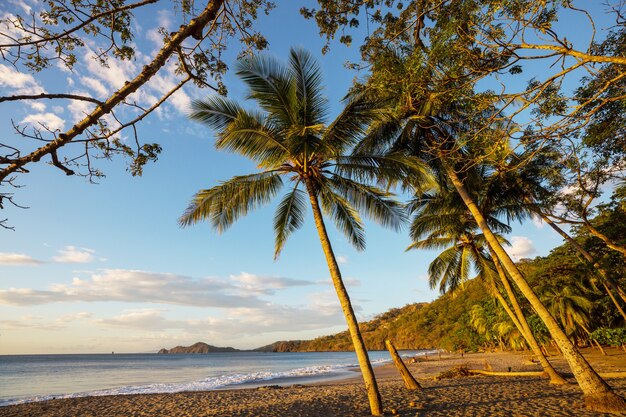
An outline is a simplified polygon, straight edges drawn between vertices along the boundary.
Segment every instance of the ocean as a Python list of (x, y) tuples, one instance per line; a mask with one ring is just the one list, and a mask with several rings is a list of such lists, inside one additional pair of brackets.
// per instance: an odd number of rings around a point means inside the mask
[[(230, 353), (189, 354), (108, 354), (60, 355), (0, 355), (0, 406), (51, 399), (87, 396), (195, 391), (277, 384), (287, 385), (343, 378), (354, 375), (352, 369), (358, 366), (355, 354), (351, 352), (300, 352), (284, 353), (234, 352)], [(370, 359), (374, 365), (391, 361), (387, 351), (371, 351)], [(407, 356), (419, 355), (429, 351), (402, 351), (400, 355)]]

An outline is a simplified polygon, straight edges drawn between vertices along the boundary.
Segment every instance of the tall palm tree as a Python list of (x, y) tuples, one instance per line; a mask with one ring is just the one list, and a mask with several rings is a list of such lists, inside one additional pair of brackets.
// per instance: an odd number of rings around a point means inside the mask
[(402, 50), (380, 50), (378, 61), (372, 68), (372, 74), (360, 91), (383, 105), (387, 112), (387, 118), (373, 125), (368, 136), (363, 140), (357, 151), (372, 149), (404, 150), (407, 154), (421, 157), (429, 161), (432, 168), (440, 178), (445, 178), (454, 188), (478, 225), (494, 255), (545, 324), (569, 364), (584, 395), (587, 407), (597, 411), (626, 412), (626, 401), (615, 393), (593, 369), (576, 348), (527, 282), (498, 239), (466, 184), (466, 170), (490, 153), (497, 152), (498, 147), (509, 134), (494, 122), (500, 116), (489, 99), (474, 92), (470, 74), (464, 73), (463, 66), (452, 62), (440, 62), (435, 51), (431, 56), (429, 50), (404, 45)]
[(248, 111), (233, 101), (218, 97), (194, 102), (191, 118), (206, 124), (217, 132), (216, 147), (248, 157), (258, 165), (260, 172), (236, 177), (195, 194), (179, 223), (185, 226), (208, 219), (219, 233), (226, 229), (240, 217), (272, 199), (288, 183), (289, 189), (278, 205), (274, 219), (275, 243), (275, 258), (279, 255), (288, 237), (303, 224), (308, 199), (331, 277), (345, 317), (363, 377), (373, 416), (382, 414), (381, 399), (363, 339), (328, 236), (324, 215), (329, 216), (357, 250), (365, 247), (364, 230), (359, 211), (383, 225), (398, 230), (406, 219), (403, 208), (389, 193), (372, 184), (372, 180), (381, 178), (394, 182), (424, 173), (424, 167), (413, 159), (396, 156), (365, 155), (351, 156), (349, 152), (373, 115), (366, 101), (352, 100), (334, 121), (327, 123), (328, 104), (322, 93), (322, 79), (319, 66), (307, 52), (291, 49), (289, 65), (284, 65), (265, 55), (240, 61), (236, 73), (247, 85), (249, 98), (256, 102), (261, 111)]
[[(415, 214), (409, 231), (414, 242), (407, 249), (444, 249), (429, 265), (429, 277), (431, 289), (439, 285), (441, 292), (453, 291), (462, 283), (470, 279), (470, 272), (475, 269), (485, 285), (498, 300), (507, 314), (536, 356), (552, 384), (561, 385), (567, 383), (556, 371), (544, 355), (531, 330), (505, 274), (497, 260), (490, 258), (488, 245), (482, 233), (477, 233), (478, 226), (456, 194), (441, 184), (435, 192), (415, 198), (409, 205), (409, 210)], [(486, 216), (492, 228), (500, 232), (511, 232), (511, 227), (492, 216)], [(494, 204), (494, 196), (482, 194), (483, 205), (490, 207), (492, 211), (497, 212), (504, 210)], [(500, 278), (513, 309), (511, 309), (495, 282), (496, 275)], [(474, 179), (480, 181), (484, 177), (475, 171), (482, 171), (476, 167), (474, 171)], [(503, 236), (497, 235), (501, 243), (507, 243)]]

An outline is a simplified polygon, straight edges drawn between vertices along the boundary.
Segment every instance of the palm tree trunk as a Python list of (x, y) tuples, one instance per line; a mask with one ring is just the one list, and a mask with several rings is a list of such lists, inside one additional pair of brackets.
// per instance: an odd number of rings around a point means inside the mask
[(587, 408), (597, 411), (622, 413), (626, 412), (626, 401), (621, 397), (613, 392), (609, 385), (597, 374), (572, 343), (526, 281), (523, 276), (490, 229), (483, 215), (454, 170), (442, 158), (441, 160), (444, 170), (481, 229), (488, 243), (509, 275), (545, 324), (552, 336), (559, 346), (573, 373), (584, 395)]
[(537, 341), (523, 313), (504, 270), (498, 259), (494, 256), (494, 262), (499, 276), (516, 315), (521, 328), (521, 332), (524, 336), (532, 350), (537, 357), (545, 373), (549, 376), (551, 384), (558, 385), (563, 385), (568, 383), (560, 374), (559, 375), (547, 359), (541, 350)]
[(346, 320), (363, 378), (369, 401), (370, 409), (372, 415), (382, 415), (383, 412), (382, 401), (374, 374), (368, 355), (349, 296), (342, 279), (339, 267), (334, 254), (323, 219), (317, 196), (308, 179), (305, 184), (309, 196), (315, 222), (322, 248), (325, 255), (332, 281), (336, 291)]
[(544, 221), (554, 230), (560, 235), (577, 250), (592, 267), (602, 281), (605, 288), (608, 294), (626, 322), (626, 314), (609, 289), (606, 285), (608, 285), (612, 290), (617, 292), (624, 302), (626, 302), (626, 295), (622, 289), (616, 284), (614, 280), (610, 278), (606, 272), (585, 248), (584, 248), (572, 237), (557, 225), (543, 213), (539, 213), (543, 221)]

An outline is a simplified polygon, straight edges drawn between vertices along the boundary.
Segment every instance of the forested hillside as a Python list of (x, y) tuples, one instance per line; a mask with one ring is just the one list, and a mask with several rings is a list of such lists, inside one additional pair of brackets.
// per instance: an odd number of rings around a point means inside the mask
[[(384, 339), (391, 339), (400, 349), (441, 348), (451, 350), (461, 349), (474, 350), (489, 348), (521, 348), (525, 346), (519, 333), (495, 299), (479, 278), (467, 282), (454, 292), (444, 294), (430, 303), (417, 303), (390, 310), (369, 321), (360, 324), (367, 347), (372, 350), (384, 350)], [(597, 238), (582, 229), (576, 235), (576, 242), (590, 252), (597, 261), (595, 269), (583, 263), (578, 251), (569, 243), (556, 247), (548, 256), (522, 260), (517, 264), (535, 291), (565, 329), (569, 337), (580, 345), (590, 343), (590, 334), (602, 343), (618, 345), (626, 341), (623, 329), (624, 321), (602, 282), (598, 279), (597, 268), (601, 269), (623, 289), (625, 283), (626, 265), (622, 256), (609, 249)], [(257, 349), (265, 351), (329, 351), (352, 350), (348, 331), (307, 341), (282, 341)], [(599, 214), (593, 222), (597, 227), (617, 242), (626, 242), (626, 216), (620, 204), (615, 202), (599, 207)], [(551, 342), (547, 330), (522, 297), (518, 294), (530, 325), (538, 340), (546, 346)], [(623, 306), (623, 300), (613, 293), (616, 303)]]

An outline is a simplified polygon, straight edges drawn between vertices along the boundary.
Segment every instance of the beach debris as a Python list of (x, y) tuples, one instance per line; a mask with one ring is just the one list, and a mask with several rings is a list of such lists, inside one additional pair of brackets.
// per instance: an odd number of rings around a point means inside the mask
[(390, 410), (392, 415), (398, 415), (398, 413), (397, 409), (393, 408)]
[(453, 378), (464, 377), (471, 376), (472, 374), (468, 369), (466, 365), (461, 365), (452, 368), (446, 371), (440, 372), (439, 375), (435, 376), (433, 380), (437, 380)]
[(487, 371), (492, 371), (493, 369), (489, 362), (488, 362), (486, 358), (484, 361), (484, 369)]
[(544, 376), (544, 371), (522, 371), (518, 372), (516, 371), (512, 371), (510, 367), (508, 367), (509, 371), (495, 371), (473, 370), (467, 370), (467, 372), (474, 375), (478, 374), (488, 376), (506, 376), (510, 377), (525, 376), (540, 376), (538, 377)]
[(275, 390), (284, 389), (284, 387), (279, 385), (265, 385), (267, 386), (262, 386), (257, 388), (257, 390)]

